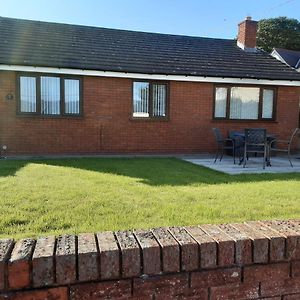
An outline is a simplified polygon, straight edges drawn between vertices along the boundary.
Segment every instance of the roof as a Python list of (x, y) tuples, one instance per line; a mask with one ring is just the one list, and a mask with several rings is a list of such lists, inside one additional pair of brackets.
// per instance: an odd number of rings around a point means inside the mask
[(288, 65), (294, 68), (296, 68), (299, 66), (300, 58), (300, 51), (291, 50), (279, 48), (274, 48), (274, 49)]
[(197, 37), (151, 33), (112, 29), (84, 26), (15, 19), (0, 17), (0, 64), (81, 69), (87, 70), (110, 71), (151, 74), (183, 75), (217, 77), (248, 78), (260, 79), (287, 80), (300, 80), (300, 74), (261, 50), (254, 52), (247, 52), (236, 46), (236, 40)]

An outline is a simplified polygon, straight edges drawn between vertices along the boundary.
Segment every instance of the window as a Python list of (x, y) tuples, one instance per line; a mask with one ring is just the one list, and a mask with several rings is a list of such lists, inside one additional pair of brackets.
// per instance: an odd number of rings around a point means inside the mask
[(41, 114), (48, 115), (59, 115), (60, 113), (60, 78), (58, 77), (49, 77), (41, 76), (40, 81), (41, 79)]
[(134, 82), (134, 86), (133, 91), (134, 89), (133, 102), (133, 116), (136, 117), (149, 117), (149, 90), (150, 84), (145, 82)]
[(262, 114), (262, 118), (272, 118), (273, 114), (273, 110), (274, 94), (274, 90), (263, 89), (263, 99)]
[(149, 82), (144, 82), (133, 82), (133, 117), (142, 118), (163, 118), (167, 116), (167, 83)]
[(226, 116), (226, 105), (228, 89), (220, 87), (221, 88), (216, 88), (215, 101), (215, 117), (218, 118), (225, 118)]
[(65, 79), (64, 82), (64, 88), (65, 96), (64, 94), (65, 100), (65, 113), (68, 114), (79, 114), (80, 110), (80, 87), (79, 80), (69, 79)]
[(22, 74), (21, 74), (18, 81), (19, 101), (19, 106), (18, 111), (23, 114), (46, 115), (44, 116), (81, 115), (81, 78), (70, 78), (65, 76), (53, 75)]
[(250, 120), (272, 120), (276, 117), (274, 111), (275, 105), (274, 103), (275, 99), (275, 88), (243, 86), (217, 86), (215, 89), (214, 119)]
[(230, 119), (246, 119), (244, 120), (253, 119), (258, 119), (259, 101), (259, 96), (260, 90), (259, 88), (245, 87), (232, 87), (230, 95)]
[(36, 111), (36, 78), (34, 77), (29, 77), (21, 76), (20, 79), (20, 108), (22, 112), (31, 113), (35, 113)]

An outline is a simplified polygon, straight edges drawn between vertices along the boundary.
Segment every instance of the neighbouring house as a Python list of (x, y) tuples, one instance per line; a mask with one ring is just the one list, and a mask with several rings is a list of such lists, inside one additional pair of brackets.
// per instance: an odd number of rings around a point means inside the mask
[(272, 56), (284, 63), (300, 72), (300, 51), (291, 50), (278, 48), (274, 48), (272, 52), (271, 53)]
[(208, 38), (150, 33), (23, 20), (0, 17), (0, 142), (7, 155), (26, 154), (32, 155), (47, 154), (118, 153), (173, 153), (206, 152), (214, 150), (215, 144), (212, 132), (212, 127), (220, 127), (225, 135), (230, 130), (241, 130), (248, 127), (263, 127), (285, 139), (298, 124), (300, 85), (300, 74), (265, 52), (256, 48), (256, 22), (248, 18), (240, 23), (237, 40)]

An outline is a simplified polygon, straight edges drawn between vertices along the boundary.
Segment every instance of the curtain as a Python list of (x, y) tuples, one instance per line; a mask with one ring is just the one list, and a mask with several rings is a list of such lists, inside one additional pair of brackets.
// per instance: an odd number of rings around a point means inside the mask
[(273, 104), (274, 94), (274, 90), (270, 90), (264, 89), (263, 92), (263, 97), (262, 114), (262, 118), (267, 118), (271, 119), (273, 116)]
[(226, 112), (227, 96), (228, 90), (227, 88), (219, 87), (217, 89), (216, 87), (215, 104), (215, 118), (225, 118), (226, 116)]
[(258, 119), (259, 103), (259, 94), (260, 90), (259, 88), (245, 87), (233, 87), (231, 88), (230, 111), (230, 119)]

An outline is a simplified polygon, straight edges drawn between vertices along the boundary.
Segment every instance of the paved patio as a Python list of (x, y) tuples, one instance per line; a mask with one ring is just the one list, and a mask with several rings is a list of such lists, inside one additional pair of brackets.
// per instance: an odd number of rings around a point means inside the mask
[(220, 163), (219, 159), (215, 164), (213, 155), (204, 155), (206, 156), (199, 155), (201, 156), (182, 157), (183, 160), (202, 166), (213, 169), (214, 170), (232, 175), (241, 174), (249, 174), (258, 173), (256, 174), (265, 173), (283, 173), (300, 172), (300, 156), (293, 157), (292, 162), (295, 167), (291, 167), (289, 162), (286, 157), (273, 157), (271, 161), (272, 166), (263, 169), (262, 157), (250, 157), (245, 168), (241, 165), (238, 164), (238, 159), (236, 164), (234, 166), (232, 157), (228, 156), (224, 156), (224, 157)]

